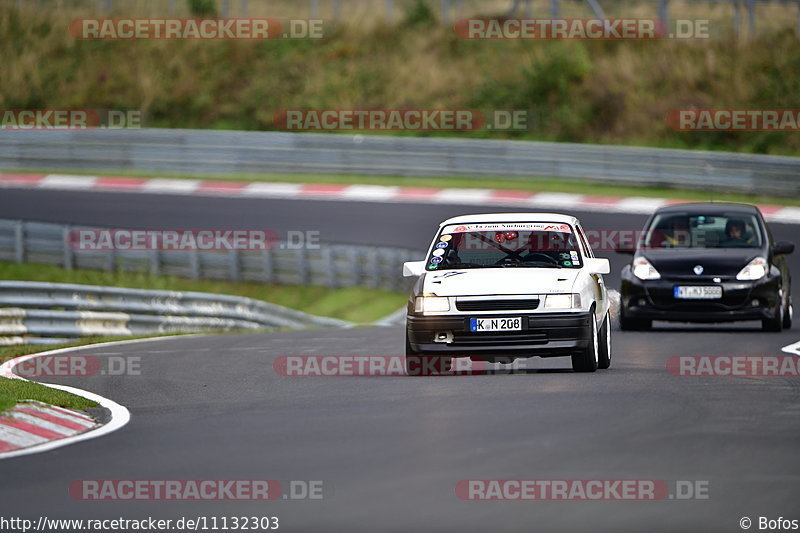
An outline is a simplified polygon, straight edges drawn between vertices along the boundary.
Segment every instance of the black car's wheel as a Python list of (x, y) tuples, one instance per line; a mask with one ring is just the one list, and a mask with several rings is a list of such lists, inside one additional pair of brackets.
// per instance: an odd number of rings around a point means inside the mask
[(599, 350), (598, 355), (598, 369), (608, 369), (611, 365), (611, 353), (612, 349), (611, 338), (610, 316), (607, 315), (601, 328), (599, 334), (599, 339), (598, 346)]
[(638, 319), (630, 318), (625, 315), (624, 308), (622, 308), (620, 314), (619, 321), (620, 329), (624, 331), (638, 331), (650, 329), (652, 326), (652, 320), (644, 319)]
[(579, 353), (572, 355), (572, 367), (575, 372), (595, 372), (598, 367), (599, 341), (599, 336), (594, 313), (592, 313), (590, 320), (590, 331), (591, 339), (586, 349)]
[(782, 331), (784, 322), (783, 311), (783, 304), (777, 306), (775, 311), (772, 317), (768, 319), (762, 319), (762, 330), (770, 332), (778, 332)]
[(452, 367), (452, 357), (433, 355), (427, 355), (413, 350), (410, 343), (406, 332), (405, 353), (405, 367), (407, 375), (412, 376), (421, 376), (448, 373)]
[(783, 320), (783, 329), (791, 329), (793, 316), (793, 307), (791, 301), (791, 295), (789, 295), (786, 308), (784, 311)]

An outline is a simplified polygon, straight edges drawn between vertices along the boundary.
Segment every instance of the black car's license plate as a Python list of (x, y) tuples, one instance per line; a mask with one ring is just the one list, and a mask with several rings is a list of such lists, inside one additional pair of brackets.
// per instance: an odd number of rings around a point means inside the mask
[(674, 286), (674, 298), (679, 299), (701, 299), (705, 300), (712, 299), (722, 299), (722, 286)]

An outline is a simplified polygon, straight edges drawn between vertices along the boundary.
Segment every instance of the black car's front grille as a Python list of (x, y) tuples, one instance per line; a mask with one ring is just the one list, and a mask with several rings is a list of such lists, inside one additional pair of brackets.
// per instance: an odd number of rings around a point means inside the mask
[(505, 300), (469, 300), (465, 301), (457, 300), (456, 305), (457, 310), (462, 311), (493, 311), (516, 310), (532, 310), (538, 308), (540, 299), (507, 299)]

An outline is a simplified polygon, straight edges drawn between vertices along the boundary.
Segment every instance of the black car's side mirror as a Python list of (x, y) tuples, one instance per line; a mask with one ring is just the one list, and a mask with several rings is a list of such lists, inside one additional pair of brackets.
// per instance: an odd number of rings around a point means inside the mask
[(795, 247), (794, 243), (787, 241), (777, 241), (773, 246), (773, 253), (776, 255), (781, 255), (790, 254), (794, 251)]

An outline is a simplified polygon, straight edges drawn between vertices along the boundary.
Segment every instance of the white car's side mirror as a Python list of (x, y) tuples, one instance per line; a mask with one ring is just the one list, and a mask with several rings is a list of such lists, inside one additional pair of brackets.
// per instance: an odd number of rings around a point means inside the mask
[(588, 270), (590, 274), (610, 274), (610, 263), (608, 259), (602, 258), (587, 258), (585, 261), (585, 265)]
[(403, 277), (418, 277), (422, 275), (425, 271), (426, 261), (412, 261), (410, 262), (405, 262), (403, 265)]

